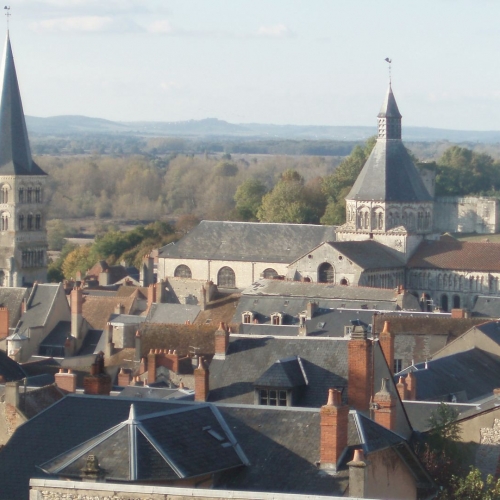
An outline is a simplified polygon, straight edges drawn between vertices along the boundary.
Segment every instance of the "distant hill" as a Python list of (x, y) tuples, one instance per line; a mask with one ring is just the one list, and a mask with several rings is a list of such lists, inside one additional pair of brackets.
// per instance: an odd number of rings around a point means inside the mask
[[(350, 126), (324, 126), (278, 125), (253, 123), (247, 124), (234, 124), (213, 118), (176, 122), (118, 122), (97, 118), (75, 115), (66, 115), (45, 118), (26, 116), (29, 134), (41, 136), (67, 136), (85, 134), (115, 134), (137, 136), (172, 136), (198, 138), (231, 137), (243, 139), (291, 139), (360, 141), (376, 134), (376, 127)], [(403, 139), (414, 142), (449, 141), (455, 143), (500, 143), (500, 131), (467, 131), (408, 126), (404, 128)]]

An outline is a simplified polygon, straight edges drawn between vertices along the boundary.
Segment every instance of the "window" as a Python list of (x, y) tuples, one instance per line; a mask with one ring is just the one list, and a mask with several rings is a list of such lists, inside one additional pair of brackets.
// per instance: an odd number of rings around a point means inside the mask
[(243, 323), (246, 324), (250, 324), (252, 321), (252, 314), (250, 313), (243, 313)]
[(7, 231), (8, 229), (8, 214), (4, 213), (1, 217), (1, 230), (3, 231)]
[(32, 201), (32, 195), (33, 189), (30, 187), (28, 187), (27, 190), (27, 203), (31, 203)]
[(35, 202), (37, 203), (41, 203), (42, 201), (42, 192), (40, 187), (37, 187), (35, 190)]
[(282, 314), (278, 313), (274, 313), (272, 314), (271, 315), (271, 324), (274, 325), (282, 325), (283, 323), (283, 318)]
[(28, 230), (32, 230), (33, 228), (33, 215), (31, 214), (30, 213), (27, 217), (27, 228)]
[(40, 230), (41, 228), (41, 216), (40, 214), (36, 214), (35, 219), (35, 228), (36, 230)]
[(174, 277), (184, 278), (188, 278), (188, 279), (192, 278), (192, 274), (190, 269), (188, 266), (184, 265), (178, 265), (174, 272)]
[(402, 359), (396, 359), (395, 357), (394, 362), (394, 372), (395, 374), (400, 372), (402, 369)]
[(236, 286), (235, 281), (235, 273), (231, 268), (226, 266), (220, 269), (218, 273), (218, 287), (234, 288)]
[(9, 195), (9, 190), (8, 186), (3, 186), (0, 192), (0, 203), (8, 203), (8, 197), (9, 199), (8, 193)]
[(380, 231), (383, 227), (383, 215), (384, 214), (380, 213), (378, 215), (378, 229), (380, 229)]
[(19, 203), (24, 203), (24, 188), (19, 188), (18, 193)]
[(287, 390), (265, 389), (259, 389), (259, 405), (280, 406), (287, 406)]
[(263, 278), (268, 279), (272, 279), (278, 275), (277, 271), (271, 268), (268, 268), (263, 271)]
[(24, 230), (24, 215), (22, 214), (20, 214), (18, 218), (18, 229), (20, 230)]
[(323, 283), (334, 283), (334, 269), (332, 265), (326, 262), (322, 264), (321, 264), (318, 269), (318, 282)]

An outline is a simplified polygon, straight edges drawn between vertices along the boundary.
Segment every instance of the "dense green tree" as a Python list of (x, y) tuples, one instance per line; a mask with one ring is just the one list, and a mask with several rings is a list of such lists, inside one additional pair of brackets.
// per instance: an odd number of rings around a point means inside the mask
[(249, 178), (238, 186), (234, 199), (236, 203), (236, 210), (240, 219), (244, 221), (252, 221), (257, 220), (257, 213), (262, 201), (262, 199), (267, 190), (264, 184), (260, 180), (253, 178)]
[(448, 487), (440, 492), (437, 498), (440, 500), (500, 500), (500, 479), (495, 480), (492, 475), (488, 475), (485, 482), (481, 473), (476, 467), (471, 467), (470, 471), (465, 477), (453, 476)]
[(86, 271), (92, 267), (96, 262), (95, 255), (92, 249), (92, 245), (86, 245), (75, 248), (67, 255), (62, 264), (62, 271), (66, 279), (75, 279), (79, 270), (85, 276)]

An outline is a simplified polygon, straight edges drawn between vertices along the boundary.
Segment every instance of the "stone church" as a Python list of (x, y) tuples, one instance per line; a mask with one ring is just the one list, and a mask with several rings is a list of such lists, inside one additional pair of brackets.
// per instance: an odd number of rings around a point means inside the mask
[(7, 35), (0, 74), (1, 81), (0, 102), (0, 286), (18, 287), (31, 285), (36, 281), (47, 281), (47, 250), (46, 219), (47, 205), (44, 191), (47, 175), (32, 159), (23, 109), (9, 35)]
[[(346, 223), (338, 228), (313, 227), (306, 225), (214, 222), (204, 221), (179, 242), (170, 244), (159, 250), (158, 279), (179, 278), (211, 281), (224, 288), (245, 288), (260, 278), (277, 278), (344, 286), (364, 286), (389, 289), (406, 289), (419, 298), (422, 309), (448, 311), (453, 308), (472, 309), (479, 296), (499, 295), (500, 263), (500, 244), (461, 242), (449, 236), (441, 236), (443, 229), (457, 232), (460, 216), (451, 214), (464, 199), (442, 201), (434, 198), (434, 180), (427, 170), (419, 172), (402, 141), (401, 116), (390, 84), (378, 118), (378, 137), (373, 150), (346, 199)], [(474, 219), (475, 228), (496, 229), (496, 222), (478, 222), (479, 214)], [(491, 209), (485, 201), (479, 210)], [(467, 203), (474, 206), (472, 197)]]

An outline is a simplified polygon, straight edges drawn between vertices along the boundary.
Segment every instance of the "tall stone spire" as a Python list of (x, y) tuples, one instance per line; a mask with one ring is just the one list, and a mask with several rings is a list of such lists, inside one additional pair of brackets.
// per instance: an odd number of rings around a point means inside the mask
[(402, 116), (399, 111), (395, 98), (392, 91), (390, 83), (388, 89), (384, 102), (378, 115), (378, 139), (401, 139), (401, 120)]
[(2, 65), (0, 71), (1, 84), (0, 99), (0, 175), (44, 175), (44, 173), (32, 160), (25, 120), (9, 35), (7, 34), (3, 55)]

